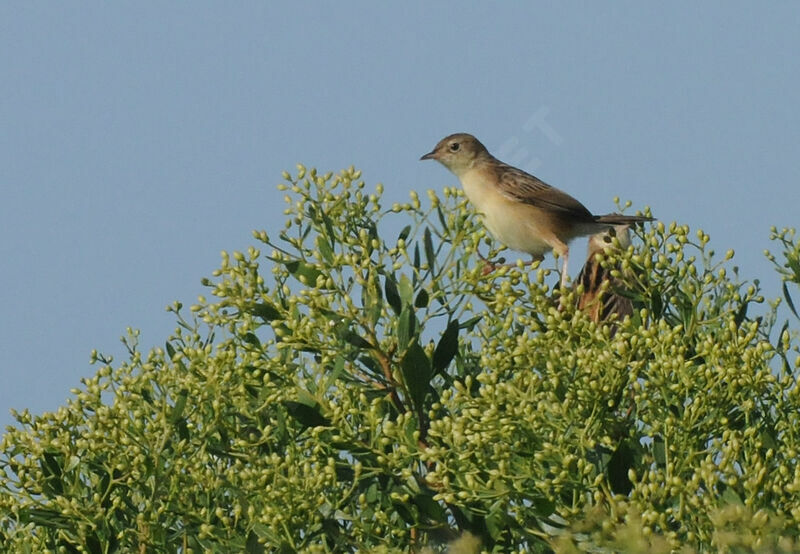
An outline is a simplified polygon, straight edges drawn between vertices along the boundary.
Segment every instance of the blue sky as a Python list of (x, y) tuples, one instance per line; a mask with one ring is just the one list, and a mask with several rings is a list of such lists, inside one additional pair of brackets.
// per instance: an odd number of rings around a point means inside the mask
[[(220, 250), (241, 250), (252, 244), (251, 229), (277, 230), (283, 222), (279, 174), (299, 162), (334, 172), (351, 164), (362, 169), (367, 183), (384, 182), (389, 200), (404, 200), (410, 191), (454, 185), (456, 179), (436, 164), (417, 162), (442, 136), (460, 130), (474, 133), (496, 154), (577, 197), (595, 213), (612, 212), (614, 195), (650, 207), (658, 218), (705, 229), (718, 253), (734, 247), (744, 277), (761, 279), (768, 297), (779, 295), (778, 281), (763, 256), (771, 226), (797, 226), (800, 201), (800, 3), (678, 2), (629, 2), (429, 3), (209, 3), (81, 3), (7, 2), (0, 4), (0, 283), (0, 425), (11, 423), (9, 408), (49, 411), (64, 403), (81, 377), (95, 373), (88, 361), (92, 348), (121, 356), (119, 338), (128, 326), (141, 329), (143, 346), (162, 345), (175, 323), (163, 308), (176, 299), (190, 305), (204, 290), (199, 281), (218, 266)], [(573, 260), (583, 258), (584, 242), (575, 242)]]

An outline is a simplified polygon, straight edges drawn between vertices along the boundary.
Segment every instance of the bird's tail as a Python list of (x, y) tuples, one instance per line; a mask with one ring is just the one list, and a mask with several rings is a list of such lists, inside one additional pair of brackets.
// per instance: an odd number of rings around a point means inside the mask
[(656, 218), (645, 216), (636, 216), (617, 214), (607, 214), (600, 216), (595, 216), (595, 222), (600, 223), (604, 223), (612, 225), (629, 225), (635, 223), (652, 221)]

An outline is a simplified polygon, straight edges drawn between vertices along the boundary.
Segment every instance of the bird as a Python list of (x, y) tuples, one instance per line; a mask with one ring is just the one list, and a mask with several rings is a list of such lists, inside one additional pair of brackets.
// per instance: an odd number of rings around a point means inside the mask
[(588, 242), (588, 253), (587, 258), (576, 280), (576, 284), (582, 285), (582, 292), (578, 299), (578, 308), (586, 312), (592, 320), (597, 323), (608, 320), (615, 316), (620, 320), (629, 315), (633, 315), (633, 304), (630, 298), (625, 297), (619, 293), (622, 286), (621, 280), (611, 275), (611, 268), (602, 266), (598, 254), (608, 254), (615, 249), (616, 244), (612, 242), (612, 236), (616, 236), (619, 244), (619, 249), (625, 249), (631, 244), (629, 231), (627, 225), (617, 225), (611, 230), (601, 232), (591, 236)]
[(531, 255), (534, 261), (541, 261), (546, 253), (553, 250), (562, 260), (560, 287), (565, 291), (570, 240), (604, 231), (616, 225), (628, 225), (639, 222), (653, 221), (651, 217), (614, 214), (594, 215), (575, 198), (532, 175), (495, 158), (477, 138), (467, 133), (454, 133), (440, 140), (432, 151), (422, 156), (421, 160), (437, 160), (458, 178), (468, 199), (482, 216), (483, 223), (491, 235), (510, 249)]

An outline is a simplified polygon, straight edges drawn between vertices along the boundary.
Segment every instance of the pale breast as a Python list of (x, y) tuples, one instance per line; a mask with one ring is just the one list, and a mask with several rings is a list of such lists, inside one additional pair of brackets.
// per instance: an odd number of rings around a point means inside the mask
[(537, 256), (551, 250), (553, 245), (550, 239), (551, 233), (547, 232), (548, 224), (552, 224), (546, 214), (536, 207), (511, 200), (505, 196), (494, 186), (488, 183), (486, 177), (477, 170), (472, 170), (461, 176), (461, 182), (466, 195), (481, 216), (484, 225), (493, 237), (511, 249)]

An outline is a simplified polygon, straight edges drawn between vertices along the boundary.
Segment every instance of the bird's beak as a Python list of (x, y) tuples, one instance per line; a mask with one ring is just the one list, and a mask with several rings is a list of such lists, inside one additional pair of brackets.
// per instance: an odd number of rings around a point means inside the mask
[(420, 159), (421, 160), (436, 159), (436, 151), (434, 150), (422, 156)]

